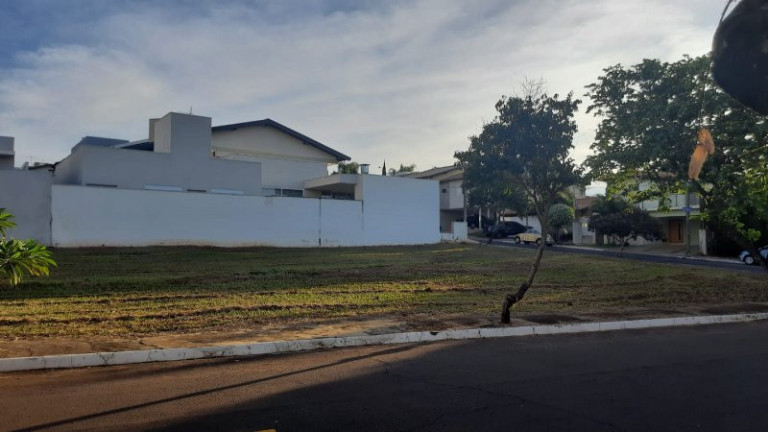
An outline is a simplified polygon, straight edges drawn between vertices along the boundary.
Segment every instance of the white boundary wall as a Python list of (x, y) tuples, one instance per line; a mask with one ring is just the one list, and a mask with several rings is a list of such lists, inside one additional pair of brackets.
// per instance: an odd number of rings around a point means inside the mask
[[(241, 196), (200, 193), (154, 191), (63, 185), (53, 185), (52, 190), (51, 215), (52, 244), (57, 247), (179, 245), (308, 247), (354, 246), (435, 243), (440, 241), (436, 213), (437, 189), (417, 187), (405, 193), (394, 193), (399, 186), (391, 183), (370, 188), (369, 202), (304, 198)], [(374, 198), (379, 201), (369, 205)]]
[(364, 243), (368, 245), (440, 243), (441, 239), (439, 223), (439, 185), (438, 181), (371, 175), (360, 175), (357, 187), (361, 188), (364, 214)]

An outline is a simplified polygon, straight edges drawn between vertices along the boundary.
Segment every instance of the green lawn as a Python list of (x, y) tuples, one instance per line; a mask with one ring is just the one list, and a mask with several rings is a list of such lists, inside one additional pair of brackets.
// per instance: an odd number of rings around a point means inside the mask
[[(516, 288), (526, 274), (535, 249), (500, 248), (477, 245), (442, 245), (431, 246), (321, 249), (285, 249), (263, 248), (229, 249), (183, 247), (80, 249), (54, 251), (59, 265), (48, 278), (29, 279), (15, 288), (0, 282), (0, 338), (63, 336), (72, 337), (102, 336), (131, 337), (169, 333), (234, 330), (368, 317), (409, 317), (498, 316), (504, 293)], [(695, 267), (656, 265), (629, 260), (562, 254), (548, 248), (537, 280), (527, 297), (513, 311), (514, 316), (551, 314), (605, 317), (630, 313), (677, 311), (737, 304), (768, 302), (768, 277), (763, 274), (732, 272)]]

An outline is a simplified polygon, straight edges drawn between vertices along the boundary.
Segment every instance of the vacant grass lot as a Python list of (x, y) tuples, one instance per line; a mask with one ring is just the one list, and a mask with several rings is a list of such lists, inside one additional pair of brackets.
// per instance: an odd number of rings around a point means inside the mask
[[(14, 289), (0, 282), (0, 338), (78, 337), (97, 336), (132, 337), (164, 333), (258, 329), (263, 326), (321, 323), (343, 318), (374, 317), (398, 317), (405, 320), (427, 317), (437, 320), (458, 316), (497, 317), (504, 293), (516, 288), (527, 272), (534, 250), (446, 244), (433, 246), (323, 249), (226, 249), (189, 247), (55, 250), (58, 266), (49, 278), (31, 279)], [(768, 278), (762, 274), (747, 274), (695, 267), (644, 264), (636, 261), (564, 254), (547, 249), (538, 279), (524, 301), (513, 309), (513, 316), (572, 315), (602, 318), (630, 313), (655, 314), (725, 306), (753, 302), (768, 302)]]

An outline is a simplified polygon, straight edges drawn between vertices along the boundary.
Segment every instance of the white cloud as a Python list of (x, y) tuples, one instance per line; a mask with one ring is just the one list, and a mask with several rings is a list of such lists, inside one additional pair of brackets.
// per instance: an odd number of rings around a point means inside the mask
[[(140, 8), (103, 17), (87, 29), (84, 43), (43, 47), (24, 55), (18, 66), (0, 74), (0, 134), (16, 136), (19, 160), (59, 160), (83, 134), (135, 139), (146, 136), (146, 119), (175, 109), (213, 117), (214, 125), (270, 117), (374, 167), (386, 158), (390, 166), (415, 162), (420, 169), (453, 163), (453, 151), (466, 149), (468, 137), (494, 116), (493, 106), (502, 94), (514, 93), (523, 77), (544, 77), (551, 92), (584, 94), (584, 85), (594, 81), (603, 68), (616, 63), (631, 64), (651, 56), (673, 61), (686, 52), (696, 56), (707, 51), (720, 11), (720, 3), (714, 0), (621, 2), (611, 1), (426, 1), (326, 13), (304, 13), (292, 18), (283, 11), (256, 9), (233, 2), (201, 9), (195, 14), (178, 14), (169, 9)], [(582, 112), (575, 156), (580, 160), (588, 153), (596, 121)]]

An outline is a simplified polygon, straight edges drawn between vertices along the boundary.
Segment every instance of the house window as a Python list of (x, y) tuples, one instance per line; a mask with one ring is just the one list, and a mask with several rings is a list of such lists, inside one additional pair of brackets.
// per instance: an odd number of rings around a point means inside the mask
[(321, 195), (323, 199), (350, 200), (354, 200), (354, 194), (350, 193), (323, 191)]
[(290, 189), (276, 188), (262, 188), (262, 195), (267, 197), (272, 196), (297, 197), (303, 197), (303, 190)]
[(447, 193), (447, 189), (445, 188), (443, 188), (442, 191), (442, 193)]
[(303, 197), (303, 190), (286, 189), (282, 189), (282, 196), (291, 197)]

